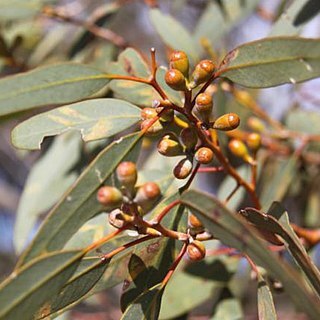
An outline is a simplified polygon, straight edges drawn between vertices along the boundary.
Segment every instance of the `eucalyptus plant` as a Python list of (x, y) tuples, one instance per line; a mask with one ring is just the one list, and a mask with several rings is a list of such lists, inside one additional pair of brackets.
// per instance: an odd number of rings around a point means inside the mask
[[(284, 9), (280, 8), (270, 36), (259, 40), (244, 43), (228, 52), (214, 45), (242, 19), (257, 9), (259, 1), (229, 1), (207, 1), (193, 33), (189, 32), (177, 19), (158, 8), (162, 1), (144, 1), (151, 21), (163, 41), (144, 53), (118, 33), (116, 27), (109, 29), (110, 21), (131, 3), (116, 1), (101, 5), (84, 21), (68, 12), (68, 5), (62, 6), (46, 1), (14, 2), (0, 1), (1, 45), (0, 116), (3, 121), (20, 120), (11, 133), (12, 145), (18, 149), (37, 150), (45, 146), (46, 150), (31, 170), (21, 197), (16, 220), (15, 244), (19, 257), (15, 268), (0, 286), (0, 319), (52, 319), (92, 296), (123, 282), (121, 297), (122, 319), (171, 319), (188, 314), (206, 301), (211, 301), (210, 319), (245, 319), (241, 303), (248, 287), (256, 282), (258, 319), (278, 319), (273, 299), (282, 290), (296, 308), (310, 319), (320, 319), (320, 272), (311, 257), (320, 241), (319, 218), (320, 201), (316, 183), (319, 179), (319, 114), (293, 108), (283, 119), (274, 119), (257, 102), (257, 89), (289, 84), (297, 89), (299, 83), (320, 77), (320, 40), (298, 37), (301, 26), (315, 16), (309, 12), (303, 22), (296, 22), (311, 4), (316, 12), (319, 6), (312, 1), (296, 1)], [(12, 24), (36, 18), (43, 37), (24, 47), (12, 35)], [(66, 42), (64, 30), (46, 29), (43, 18), (59, 22), (62, 28), (73, 24), (83, 29), (76, 37), (70, 36), (69, 51), (60, 54), (56, 48)], [(300, 219), (294, 224), (287, 209), (299, 199), (305, 204), (299, 206)], [(40, 219), (42, 223), (31, 241), (26, 241)], [(163, 48), (163, 42), (168, 50), (158, 58), (158, 46)]]

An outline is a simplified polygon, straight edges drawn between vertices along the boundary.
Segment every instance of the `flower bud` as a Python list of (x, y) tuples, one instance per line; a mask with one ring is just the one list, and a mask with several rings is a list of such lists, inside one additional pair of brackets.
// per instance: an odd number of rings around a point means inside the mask
[(111, 226), (112, 225), (114, 227), (119, 229), (130, 223), (132, 220), (133, 222), (133, 217), (130, 216), (124, 213), (119, 209), (115, 209), (108, 214), (108, 220)]
[(116, 170), (116, 174), (119, 182), (123, 186), (130, 192), (134, 190), (134, 187), (137, 181), (137, 171), (135, 163), (127, 161), (126, 161), (119, 164)]
[(188, 218), (188, 223), (191, 228), (197, 228), (195, 229), (202, 228), (203, 228), (203, 224), (202, 223), (195, 215), (191, 214), (190, 214)]
[(143, 108), (141, 111), (141, 117), (143, 120), (150, 119), (151, 119), (157, 116), (157, 112), (156, 109), (152, 108)]
[(180, 160), (174, 168), (173, 172), (174, 176), (178, 179), (184, 179), (189, 176), (192, 170), (193, 165), (191, 160), (187, 158)]
[(171, 69), (167, 71), (165, 75), (165, 80), (166, 84), (174, 90), (179, 91), (184, 91), (186, 88), (186, 84), (184, 75), (178, 70), (176, 69)]
[(149, 126), (153, 121), (153, 119), (147, 119), (143, 121), (142, 121), (140, 126), (141, 130), (145, 130), (145, 128), (149, 127), (146, 132), (145, 134), (151, 136), (155, 135), (162, 131), (163, 130), (163, 126), (159, 120), (158, 120), (152, 124), (154, 125)]
[(240, 122), (240, 119), (238, 115), (234, 113), (229, 113), (223, 115), (216, 120), (215, 121), (213, 125), (213, 129), (215, 129), (225, 131), (229, 131), (235, 129), (239, 126)]
[(114, 208), (118, 206), (122, 203), (123, 196), (119, 189), (116, 188), (111, 186), (103, 186), (101, 187), (100, 187), (97, 193), (97, 198), (98, 202), (107, 207)]
[(213, 154), (212, 150), (206, 147), (202, 147), (198, 149), (195, 154), (195, 159), (201, 164), (206, 164), (210, 163), (213, 159), (214, 154)]
[(199, 261), (205, 258), (206, 254), (206, 249), (204, 245), (201, 241), (195, 240), (187, 246), (187, 253), (190, 260), (195, 261)]
[(265, 126), (264, 124), (259, 118), (255, 117), (250, 117), (247, 121), (247, 126), (252, 130), (256, 132), (260, 133), (264, 131), (265, 131)]
[(161, 195), (161, 191), (157, 183), (151, 182), (147, 182), (138, 188), (138, 190), (136, 196), (134, 200), (142, 209), (145, 213), (149, 211), (153, 206), (159, 198)]
[(251, 164), (254, 164), (255, 162), (251, 156), (249, 155), (248, 150), (245, 144), (240, 140), (236, 139), (233, 139), (229, 142), (228, 146), (231, 153), (237, 157), (241, 158), (245, 161)]
[(215, 64), (210, 60), (201, 60), (196, 66), (191, 78), (191, 83), (190, 81), (189, 87), (192, 89), (205, 82), (210, 79), (213, 73), (215, 68)]
[(178, 137), (177, 137), (172, 133), (171, 133), (162, 137), (162, 138), (159, 142), (157, 148), (159, 153), (165, 156), (170, 157), (178, 156), (183, 154), (183, 148), (179, 141)]
[(186, 148), (188, 150), (193, 150), (195, 147), (198, 141), (198, 137), (195, 129), (191, 127), (186, 127), (188, 128), (184, 128), (180, 133), (180, 139), (182, 143)]
[(195, 105), (193, 109), (194, 114), (202, 121), (207, 123), (209, 122), (213, 107), (213, 103), (212, 96), (207, 93), (200, 93), (196, 98)]
[(256, 151), (260, 148), (261, 144), (261, 138), (260, 134), (256, 133), (249, 133), (246, 139), (246, 143), (250, 150), (251, 149), (252, 151)]
[(169, 57), (170, 63), (170, 69), (176, 69), (180, 71), (186, 78), (188, 78), (189, 68), (189, 60), (185, 52), (181, 51), (173, 51), (170, 55), (170, 59)]

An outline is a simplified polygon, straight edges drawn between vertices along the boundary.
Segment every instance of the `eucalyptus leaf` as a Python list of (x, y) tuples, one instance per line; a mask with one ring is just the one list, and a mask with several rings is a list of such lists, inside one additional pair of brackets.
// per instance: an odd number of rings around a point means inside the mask
[(258, 275), (258, 288), (257, 293), (258, 311), (259, 319), (262, 320), (276, 320), (277, 316), (271, 291), (269, 286), (267, 282), (265, 280), (259, 272)]
[(169, 15), (164, 14), (158, 9), (150, 9), (150, 18), (152, 23), (166, 45), (167, 45), (173, 49), (180, 50), (184, 51), (189, 57), (195, 63), (199, 58), (196, 44), (188, 31), (173, 17)]
[(20, 258), (17, 266), (20, 266), (44, 252), (52, 251), (61, 249), (76, 231), (87, 221), (103, 210), (102, 206), (96, 199), (96, 193), (99, 186), (109, 180), (117, 165), (122, 161), (136, 159), (136, 150), (139, 149), (140, 133), (129, 135), (120, 139), (104, 149), (86, 169), (60, 201), (52, 210), (46, 219), (32, 242)]
[(234, 213), (228, 210), (221, 202), (209, 195), (192, 190), (188, 190), (182, 194), (181, 201), (185, 205), (199, 218), (211, 233), (225, 244), (235, 248), (242, 252), (247, 254), (258, 264), (264, 268), (280, 281), (281, 281), (287, 293), (296, 306), (305, 312), (310, 318), (315, 320), (320, 317), (320, 309), (319, 298), (309, 291), (301, 276), (292, 268), (267, 249), (254, 231), (238, 216)]
[(109, 81), (105, 74), (88, 66), (74, 63), (62, 63), (38, 68), (27, 72), (16, 75), (6, 77), (0, 80), (0, 116), (27, 110), (40, 106), (52, 104), (62, 104), (80, 100), (84, 98), (88, 97), (103, 88)]
[(22, 268), (12, 273), (0, 286), (0, 318), (8, 320), (19, 320), (23, 316), (24, 320), (32, 319), (39, 308), (53, 295), (57, 293), (68, 279), (73, 273), (77, 267), (83, 255), (82, 251), (66, 251), (64, 252), (56, 252), (45, 255), (33, 261)]
[(121, 132), (140, 120), (140, 109), (133, 105), (125, 101), (116, 99), (94, 99), (57, 108), (33, 117), (16, 126), (12, 132), (12, 142), (15, 147), (23, 149), (40, 149), (42, 141), (45, 137), (59, 134), (71, 130), (80, 131), (82, 139), (86, 142), (106, 138)]
[(286, 83), (296, 84), (296, 83), (312, 79), (320, 76), (320, 39), (311, 39), (292, 37), (276, 37), (274, 38), (268, 38), (247, 43), (240, 46), (228, 53), (218, 68), (217, 75), (227, 78), (232, 81), (243, 86), (257, 88), (262, 88), (275, 86)]
[(25, 245), (29, 235), (36, 222), (39, 215), (49, 209), (60, 199), (63, 194), (71, 185), (75, 181), (77, 174), (70, 171), (75, 164), (79, 159), (82, 145), (80, 137), (76, 134), (72, 133), (68, 133), (59, 137), (58, 136), (44, 156), (39, 159), (33, 167), (25, 184), (19, 203), (15, 225), (14, 242), (16, 250), (19, 254)]
[(221, 300), (216, 307), (214, 315), (209, 319), (211, 320), (237, 320), (244, 319), (244, 316), (240, 301), (236, 298), (231, 296)]

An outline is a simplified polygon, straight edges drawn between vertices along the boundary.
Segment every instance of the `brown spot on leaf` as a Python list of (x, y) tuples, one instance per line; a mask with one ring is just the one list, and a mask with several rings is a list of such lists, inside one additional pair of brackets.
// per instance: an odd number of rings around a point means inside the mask
[(238, 49), (234, 49), (236, 50), (233, 50), (227, 54), (221, 63), (219, 67), (219, 69), (223, 69), (225, 67), (234, 59), (238, 56), (239, 49), (238, 51)]
[(124, 68), (127, 73), (132, 76), (135, 76), (135, 74), (133, 66), (130, 60), (126, 58), (124, 58)]

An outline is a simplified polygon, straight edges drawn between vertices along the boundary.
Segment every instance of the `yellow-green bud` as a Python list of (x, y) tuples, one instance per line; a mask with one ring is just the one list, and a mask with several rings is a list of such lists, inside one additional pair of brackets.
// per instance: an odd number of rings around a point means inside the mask
[(187, 158), (180, 160), (174, 168), (173, 172), (174, 176), (178, 179), (184, 179), (189, 176), (192, 171), (193, 165), (191, 160)]
[(253, 159), (249, 154), (248, 150), (245, 144), (240, 140), (236, 139), (233, 139), (229, 142), (228, 147), (232, 154), (238, 157), (251, 164), (253, 164), (255, 163)]
[(238, 115), (234, 113), (229, 113), (221, 116), (216, 120), (214, 121), (213, 128), (214, 129), (225, 131), (229, 131), (235, 129), (239, 126), (240, 122), (240, 119)]
[(145, 213), (149, 211), (150, 210), (161, 195), (161, 191), (157, 183), (151, 182), (147, 182), (138, 188), (138, 190), (136, 196), (134, 200), (142, 209)]
[(176, 69), (180, 71), (186, 78), (188, 78), (189, 68), (189, 60), (185, 52), (181, 51), (173, 51), (170, 55), (170, 59), (169, 57), (170, 63), (170, 69)]
[(207, 123), (209, 122), (213, 107), (213, 103), (212, 96), (206, 93), (200, 93), (196, 98), (195, 105), (193, 109), (194, 114), (202, 121)]
[(257, 151), (261, 146), (261, 135), (257, 133), (249, 133), (246, 139), (246, 143), (250, 150), (251, 149), (253, 151)]
[(200, 229), (198, 228), (203, 228), (203, 224), (202, 223), (195, 215), (191, 214), (189, 214), (188, 221), (189, 226), (193, 228)]
[(170, 86), (173, 90), (180, 91), (184, 91), (186, 88), (186, 84), (184, 75), (178, 70), (176, 69), (171, 69), (167, 71), (165, 75), (165, 81), (168, 86)]
[(205, 258), (206, 254), (206, 249), (204, 245), (201, 241), (195, 240), (187, 246), (187, 253), (190, 260), (195, 261), (199, 261)]
[(192, 89), (205, 82), (209, 80), (213, 73), (215, 68), (215, 64), (210, 60), (202, 60), (197, 64), (193, 73), (192, 74), (191, 81), (189, 85), (190, 88)]
[(210, 149), (206, 147), (202, 147), (198, 149), (195, 154), (195, 159), (201, 164), (206, 164), (210, 163), (213, 159), (214, 155), (211, 149)]
[(104, 186), (100, 187), (97, 193), (97, 198), (98, 202), (102, 204), (104, 206), (110, 208), (114, 208), (118, 206), (122, 203), (123, 198), (122, 194), (119, 189), (116, 188), (111, 186)]
[(116, 170), (116, 174), (119, 182), (123, 186), (130, 192), (134, 190), (134, 187), (137, 181), (137, 171), (135, 163), (127, 161), (126, 161), (119, 164)]
[(175, 134), (171, 133), (162, 137), (162, 138), (159, 142), (157, 148), (159, 153), (165, 156), (170, 157), (178, 156), (183, 154), (183, 148), (179, 141), (178, 137)]
[(259, 118), (255, 117), (250, 117), (247, 121), (247, 126), (252, 130), (256, 132), (260, 133), (264, 131), (265, 131), (265, 126), (264, 124)]
[(193, 150), (195, 147), (197, 143), (198, 139), (198, 137), (195, 129), (191, 127), (187, 127), (189, 128), (184, 128), (180, 133), (180, 138), (182, 143), (186, 148), (188, 150)]

